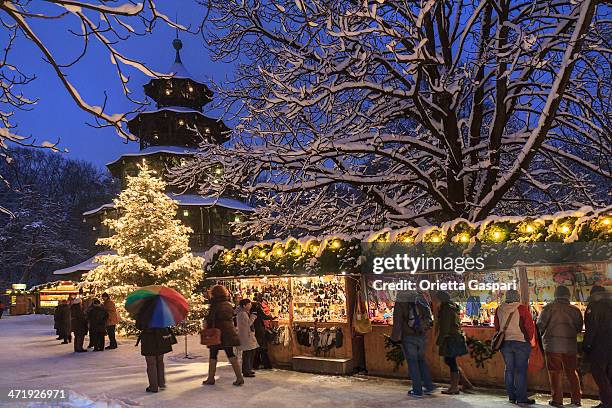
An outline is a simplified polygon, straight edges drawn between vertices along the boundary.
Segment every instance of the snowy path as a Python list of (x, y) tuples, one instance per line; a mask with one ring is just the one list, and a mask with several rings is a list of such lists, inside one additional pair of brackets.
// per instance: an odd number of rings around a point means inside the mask
[[(399, 381), (350, 377), (330, 377), (279, 370), (259, 371), (256, 378), (247, 379), (245, 386), (238, 388), (231, 385), (233, 374), (227, 362), (219, 364), (217, 385), (205, 388), (200, 384), (207, 369), (206, 351), (192, 336), (189, 341), (190, 352), (201, 357), (191, 360), (180, 359), (184, 338), (180, 339), (175, 351), (166, 357), (167, 390), (154, 394), (143, 392), (147, 385), (144, 360), (131, 339), (119, 339), (119, 349), (97, 353), (72, 354), (72, 344), (64, 345), (55, 340), (52, 316), (33, 316), (3, 317), (0, 321), (0, 388), (4, 392), (10, 388), (66, 388), (79, 395), (63, 405), (33, 404), (29, 406), (92, 407), (173, 407), (273, 408), (332, 407), (360, 408), (421, 407), (490, 407), (494, 405), (511, 408), (503, 394), (497, 393), (448, 397), (438, 394), (433, 397), (416, 400), (406, 398), (407, 383)], [(23, 404), (0, 402), (0, 407), (27, 406)], [(585, 401), (584, 407), (592, 406), (594, 401)], [(537, 400), (546, 404), (546, 395)]]

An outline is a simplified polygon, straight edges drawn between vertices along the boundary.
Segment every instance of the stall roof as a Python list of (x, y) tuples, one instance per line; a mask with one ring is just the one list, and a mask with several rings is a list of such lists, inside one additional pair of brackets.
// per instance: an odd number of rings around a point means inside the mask
[(53, 271), (53, 275), (64, 275), (82, 271), (86, 272), (95, 269), (99, 264), (95, 260), (96, 256), (105, 255), (113, 253), (112, 251), (104, 251), (97, 254), (78, 264), (65, 268)]
[[(214, 197), (191, 194), (181, 194), (181, 195), (170, 193), (168, 196), (178, 202), (179, 206), (209, 206), (211, 207), (216, 206), (247, 212), (253, 212), (255, 208), (239, 200), (222, 197)], [(109, 203), (92, 210), (87, 211), (82, 214), (84, 216), (92, 215), (102, 210), (114, 208), (114, 203)]]

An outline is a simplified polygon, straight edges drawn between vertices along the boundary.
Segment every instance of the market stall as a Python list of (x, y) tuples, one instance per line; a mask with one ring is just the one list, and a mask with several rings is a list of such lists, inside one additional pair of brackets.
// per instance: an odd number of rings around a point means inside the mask
[[(519, 217), (494, 217), (475, 223), (460, 219), (437, 226), (411, 227), (395, 230), (384, 230), (358, 237), (332, 236), (319, 239), (307, 238), (302, 240), (266, 241), (232, 249), (216, 249), (207, 255), (206, 272), (208, 276), (230, 276), (239, 280), (261, 274), (287, 278), (290, 296), (288, 326), (291, 331), (291, 354), (294, 367), (296, 355), (317, 356), (311, 348), (296, 344), (304, 326), (320, 329), (332, 325), (346, 327), (351, 336), (350, 349), (333, 349), (334, 355), (350, 356), (354, 359), (362, 350), (365, 357), (365, 366), (370, 374), (405, 377), (407, 372), (400, 350), (387, 340), (391, 333), (395, 291), (374, 286), (373, 280), (396, 280), (402, 278), (386, 272), (372, 276), (369, 254), (375, 244), (401, 244), (405, 251), (421, 251), (415, 245), (423, 245), (435, 255), (443, 245), (450, 245), (452, 254), (461, 254), (471, 251), (486, 252), (491, 260), (484, 269), (453, 274), (431, 270), (429, 280), (475, 280), (484, 284), (514, 282), (524, 301), (529, 304), (535, 318), (545, 303), (550, 300), (551, 288), (561, 283), (570, 286), (578, 307), (584, 310), (584, 302), (592, 284), (597, 283), (609, 286), (612, 278), (610, 243), (612, 239), (612, 213), (608, 210), (584, 209), (537, 218)], [(503, 298), (505, 290), (493, 290), (485, 286), (451, 291), (452, 299), (460, 304), (462, 326), (472, 353), (459, 359), (459, 363), (469, 378), (476, 384), (494, 385), (503, 384), (504, 366), (500, 353), (491, 353), (487, 343), (494, 334), (493, 322), (494, 312)], [(366, 288), (372, 331), (364, 335), (362, 347), (354, 347), (357, 336), (352, 333), (351, 320), (356, 294), (360, 287)], [(317, 304), (317, 290), (325, 291), (327, 276), (345, 276), (346, 321), (341, 316), (341, 308), (325, 308), (325, 304)], [(438, 354), (432, 330), (426, 357), (434, 379), (448, 380), (447, 368)], [(545, 370), (529, 374), (529, 385), (531, 389), (549, 390), (549, 385)], [(583, 379), (585, 393), (594, 394), (596, 389), (589, 375)], [(325, 318), (319, 321), (322, 306)], [(432, 291), (426, 294), (431, 302)]]
[(67, 300), (70, 295), (79, 295), (79, 290), (75, 282), (69, 281), (55, 281), (32, 287), (30, 291), (36, 296), (36, 313), (43, 314), (52, 314), (61, 300)]
[(346, 374), (352, 372), (353, 363), (350, 320), (348, 316), (358, 279), (350, 276), (323, 275), (325, 276), (296, 276), (274, 277), (262, 276), (256, 277), (210, 278), (210, 283), (220, 283), (227, 287), (234, 299), (243, 298), (255, 299), (261, 294), (268, 306), (273, 319), (270, 326), (269, 356), (275, 366), (289, 367), (299, 370), (325, 373)]
[(5, 292), (9, 299), (9, 311), (10, 315), (21, 315), (34, 313), (35, 302), (36, 296), (26, 289), (26, 284), (12, 284), (10, 289)]

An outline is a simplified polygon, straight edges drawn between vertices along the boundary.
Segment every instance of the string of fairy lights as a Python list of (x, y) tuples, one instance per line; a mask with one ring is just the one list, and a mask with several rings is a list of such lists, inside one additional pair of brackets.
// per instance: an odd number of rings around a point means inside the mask
[(309, 237), (299, 239), (271, 240), (252, 243), (230, 249), (216, 247), (207, 254), (205, 268), (207, 276), (306, 275), (341, 274), (354, 273), (358, 269), (362, 242), (419, 244), (424, 243), (436, 244), (453, 243), (467, 246), (476, 244), (557, 242), (562, 243), (599, 241), (606, 242), (612, 241), (612, 209), (607, 209), (596, 211), (587, 208), (572, 212), (565, 212), (539, 217), (503, 217), (493, 216), (475, 224), (461, 218), (438, 226), (410, 227), (395, 230), (387, 229), (359, 236), (338, 235), (319, 238)]

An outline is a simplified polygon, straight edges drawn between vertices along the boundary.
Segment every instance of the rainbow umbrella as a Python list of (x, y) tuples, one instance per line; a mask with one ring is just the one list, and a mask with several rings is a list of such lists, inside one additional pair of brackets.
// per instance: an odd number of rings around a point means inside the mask
[(189, 309), (188, 304), (184, 297), (175, 290), (167, 287), (155, 285), (140, 288), (128, 295), (125, 304), (125, 308), (131, 317), (135, 319), (139, 327), (156, 328), (162, 328), (174, 326), (185, 319)]

